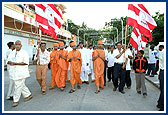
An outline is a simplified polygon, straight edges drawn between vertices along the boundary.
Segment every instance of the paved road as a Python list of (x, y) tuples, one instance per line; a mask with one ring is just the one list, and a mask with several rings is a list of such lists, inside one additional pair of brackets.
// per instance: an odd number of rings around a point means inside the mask
[[(4, 82), (4, 110), (7, 111), (158, 111), (158, 110), (155, 105), (157, 104), (157, 100), (159, 96), (159, 89), (157, 88), (147, 81), (146, 82), (147, 90), (149, 95), (145, 98), (144, 99), (142, 95), (137, 94), (135, 88), (135, 80), (134, 73), (131, 73), (132, 81), (132, 88), (130, 89), (125, 89), (126, 94), (121, 94), (121, 93), (117, 91), (115, 92), (111, 89), (113, 89), (113, 84), (110, 82), (99, 94), (95, 94), (96, 87), (95, 83), (90, 83), (89, 85), (85, 84), (82, 84), (80, 89), (73, 93), (72, 94), (68, 93), (71, 88), (70, 83), (66, 83), (66, 89), (62, 92), (57, 88), (53, 90), (47, 90), (47, 94), (46, 95), (42, 95), (38, 84), (35, 77), (35, 66), (29, 66), (29, 67), (31, 71), (31, 77), (26, 80), (26, 83), (32, 93), (33, 97), (33, 99), (27, 102), (24, 102), (23, 97), (21, 97), (19, 106), (15, 107), (11, 107), (12, 103), (13, 102), (5, 99), (7, 92), (9, 80), (8, 76), (7, 71), (5, 71), (4, 76), (5, 77)], [(51, 71), (49, 70), (48, 69), (47, 76), (47, 88), (49, 88), (50, 80), (51, 76), (50, 75)]]

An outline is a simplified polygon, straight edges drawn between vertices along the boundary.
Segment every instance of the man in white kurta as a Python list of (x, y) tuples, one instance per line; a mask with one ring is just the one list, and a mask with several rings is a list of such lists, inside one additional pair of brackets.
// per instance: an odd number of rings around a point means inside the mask
[(80, 47), (79, 51), (81, 52), (82, 64), (80, 77), (83, 83), (89, 84), (89, 81), (88, 83), (89, 79), (88, 76), (89, 64), (88, 51), (86, 48), (84, 48), (82, 43), (79, 43)]
[(93, 69), (93, 64), (92, 57), (93, 47), (94, 46), (90, 45), (88, 51), (89, 55), (88, 53), (89, 58), (88, 56), (89, 60), (89, 67), (90, 71), (89, 72), (91, 75), (92, 82), (96, 81), (95, 80)]
[(25, 100), (25, 101), (29, 101), (32, 97), (31, 93), (27, 87), (26, 88), (25, 82), (26, 78), (30, 76), (28, 68), (29, 62), (29, 57), (26, 51), (25, 51), (21, 49), (22, 45), (21, 44), (21, 40), (20, 42), (19, 40), (15, 42), (15, 46), (16, 50), (12, 51), (9, 55), (8, 59), (7, 60), (8, 62), (7, 63), (11, 66), (9, 71), (11, 74), (11, 78), (14, 82), (14, 88), (13, 105), (11, 106), (15, 107), (19, 104), (19, 100), (21, 95), (22, 94)]
[[(6, 99), (11, 100), (13, 100), (14, 87), (14, 83), (12, 79), (11, 80), (11, 75), (9, 71), (10, 67), (10, 66), (11, 65), (7, 64), (7, 69), (10, 81), (9, 82), (8, 92), (6, 98)], [(9, 55), (15, 48), (14, 42), (8, 42), (7, 44), (9, 48), (7, 52), (6, 53), (6, 61)], [(7, 63), (7, 61), (5, 62)]]
[[(70, 69), (71, 63), (69, 61), (68, 73), (68, 81), (70, 81)], [(72, 49), (70, 46), (65, 49), (69, 52), (68, 53), (73, 50)]]

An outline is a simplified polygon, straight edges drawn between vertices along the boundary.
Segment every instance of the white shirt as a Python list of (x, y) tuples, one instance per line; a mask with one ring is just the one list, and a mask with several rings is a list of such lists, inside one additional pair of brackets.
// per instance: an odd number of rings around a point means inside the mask
[(11, 69), (10, 68), (10, 66), (11, 65), (7, 64), (7, 59), (9, 55), (12, 51), (13, 50), (9, 49), (8, 50), (6, 53), (6, 58), (7, 70)]
[(89, 64), (89, 55), (88, 57), (89, 54), (88, 49), (84, 48), (83, 49), (79, 49), (80, 53), (81, 51), (82, 64), (81, 71), (85, 71), (88, 70), (89, 65), (88, 67), (87, 64), (88, 62)]
[(105, 59), (107, 62), (108, 58), (108, 50), (106, 49), (104, 49), (105, 53)]
[[(39, 51), (40, 61), (40, 65), (47, 65), (50, 61), (50, 56), (47, 50), (46, 50), (43, 52), (42, 53), (40, 48)], [(36, 55), (35, 57), (35, 61), (37, 59)], [(37, 64), (39, 64), (39, 60), (38, 59)]]
[(35, 47), (33, 47), (33, 54), (37, 54), (37, 48)]
[[(131, 70), (130, 61), (129, 57), (126, 65), (126, 70)], [(132, 56), (133, 57), (131, 50), (128, 48), (125, 53), (126, 53), (127, 56)]]
[(28, 64), (28, 65), (18, 65), (10, 66), (9, 73), (12, 80), (17, 80), (29, 77), (30, 76), (29, 72), (28, 67), (29, 63), (29, 57), (28, 53), (24, 50), (21, 49), (20, 51), (15, 51), (17, 50), (12, 51), (9, 55), (7, 61), (10, 61), (18, 63), (24, 62), (24, 63)]
[(91, 69), (93, 69), (93, 65), (92, 56), (93, 49), (88, 49), (89, 55), (89, 65)]
[(165, 64), (164, 59), (164, 49), (161, 51), (159, 51), (159, 69), (165, 70), (164, 69), (164, 62)]
[[(73, 50), (72, 49), (70, 46), (65, 49), (69, 52), (68, 53)], [(70, 70), (71, 63), (69, 61), (69, 65), (68, 70)]]
[(113, 67), (114, 65), (114, 60), (115, 60), (113, 52), (112, 54), (111, 51), (108, 53), (108, 67)]
[(155, 64), (156, 63), (156, 59), (155, 56), (158, 56), (157, 51), (153, 50), (155, 51), (150, 51), (149, 56), (149, 64)]
[[(126, 56), (127, 58), (126, 54), (124, 58), (124, 54), (124, 53), (120, 56), (121, 57), (117, 59), (116, 56), (120, 54), (119, 50), (117, 49), (116, 48), (113, 52), (113, 54), (115, 58), (114, 62), (117, 63), (121, 63), (125, 62), (126, 59), (125, 58)], [(121, 54), (123, 50), (124, 49), (121, 49)]]

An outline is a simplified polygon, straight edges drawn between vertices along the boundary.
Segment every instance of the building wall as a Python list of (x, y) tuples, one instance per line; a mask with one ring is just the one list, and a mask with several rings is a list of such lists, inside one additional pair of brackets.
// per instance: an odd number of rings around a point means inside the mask
[[(29, 39), (25, 37), (16, 36), (14, 35), (4, 34), (4, 43), (3, 41), (4, 45), (4, 53), (3, 51), (4, 55), (4, 60), (6, 60), (6, 53), (9, 48), (8, 49), (7, 43), (10, 42), (14, 42), (18, 40), (20, 40), (22, 44), (22, 49), (26, 50), (29, 55), (29, 58), (32, 59), (33, 51), (33, 49), (34, 45), (30, 45), (28, 42), (30, 41), (28, 41)], [(34, 40), (34, 44), (37, 44), (37, 40)]]

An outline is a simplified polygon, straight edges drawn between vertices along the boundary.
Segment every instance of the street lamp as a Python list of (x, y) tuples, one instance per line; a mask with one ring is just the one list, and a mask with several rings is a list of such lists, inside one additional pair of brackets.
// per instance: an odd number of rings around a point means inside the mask
[[(79, 41), (79, 31), (81, 30), (85, 30), (83, 28), (79, 28), (77, 31), (78, 37), (78, 43)], [(84, 46), (85, 44), (85, 37), (84, 39)]]
[(115, 30), (116, 28), (117, 34), (117, 43), (118, 41), (118, 28), (117, 27), (113, 27)]
[(122, 45), (123, 43), (123, 20), (121, 18), (122, 30)]

